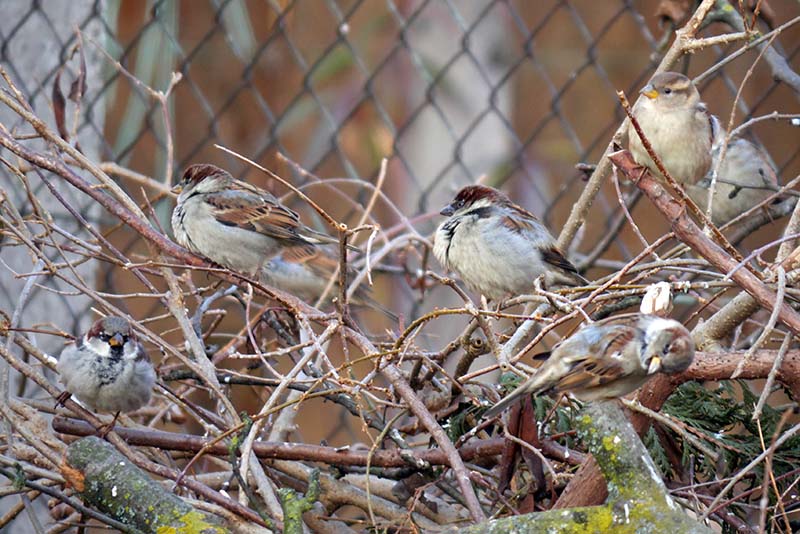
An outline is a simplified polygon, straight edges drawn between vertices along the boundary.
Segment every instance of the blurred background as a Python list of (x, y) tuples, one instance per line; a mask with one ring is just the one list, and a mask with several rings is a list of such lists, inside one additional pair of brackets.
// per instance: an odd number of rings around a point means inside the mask
[[(84, 41), (87, 94), (78, 112), (77, 132), (83, 149), (97, 160), (117, 163), (169, 186), (189, 163), (213, 162), (242, 178), (283, 195), (287, 189), (213, 146), (218, 143), (257, 161), (298, 185), (338, 218), (357, 217), (351, 201), (364, 203), (370, 194), (359, 182), (375, 182), (381, 159), (389, 158), (384, 192), (424, 236), (440, 221), (437, 213), (459, 187), (479, 180), (504, 189), (519, 203), (541, 216), (556, 236), (587, 177), (575, 164), (596, 162), (623, 116), (615, 91), (622, 89), (633, 98), (651, 73), (672, 33), (672, 20), (680, 24), (695, 6), (687, 1), (530, 2), (507, 0), (415, 1), (262, 0), (45, 2), (6, 0), (0, 4), (0, 61), (42, 116), (52, 118), (52, 91), (59, 71), (64, 95), (80, 72), (76, 29)], [(786, 86), (773, 81), (767, 64), (760, 62), (743, 89), (734, 120), (735, 126), (752, 116), (797, 110), (797, 99)], [(750, 132), (769, 149), (783, 183), (800, 172), (800, 134), (787, 122), (761, 121)], [(737, 89), (758, 53), (751, 50), (702, 83), (701, 92), (711, 111), (728, 121)], [(619, 205), (610, 183), (595, 202), (587, 224), (573, 244), (572, 257), (590, 249), (606, 233)], [(143, 87), (117, 69), (111, 59), (152, 90), (166, 91), (174, 71), (183, 75), (167, 102), (174, 146), (173, 176), (165, 176), (167, 147), (162, 108)], [(416, 316), (416, 295), (401, 276), (379, 281), (379, 295), (393, 298), (394, 308)], [(704, 50), (683, 60), (680, 68), (695, 77), (739, 45)], [(132, 276), (102, 266), (88, 271), (102, 291), (125, 293)], [(767, 25), (780, 24), (800, 13), (795, 0), (759, 2)], [(628, 260), (641, 245), (626, 225), (603, 259)], [(791, 27), (774, 42), (796, 69), (800, 60), (800, 28)], [(640, 202), (632, 213), (648, 238), (662, 234), (667, 226)], [(77, 299), (62, 297), (64, 330), (75, 333), (85, 315)], [(108, 234), (125, 253), (147, 252), (135, 234), (122, 227)], [(399, 215), (380, 201), (373, 214), (388, 233), (402, 224)], [(161, 314), (151, 299), (126, 301), (135, 318)], [(152, 198), (163, 226), (168, 229), (173, 200)], [(10, 279), (0, 289), (12, 304), (19, 290)], [(759, 244), (780, 229), (774, 224), (751, 238)], [(141, 197), (142, 184), (122, 179), (129, 193)], [(313, 175), (306, 175), (277, 157), (280, 152)], [(724, 33), (730, 29), (716, 23), (704, 33)], [(86, 206), (90, 220), (105, 215)], [(434, 298), (425, 300), (426, 308), (442, 302)], [(293, 199), (287, 199), (298, 210), (309, 212)], [(442, 289), (441, 300), (454, 297)]]
[[(255, 160), (300, 187), (338, 218), (352, 223), (360, 215), (353, 203), (365, 203), (371, 193), (362, 183), (376, 181), (382, 157), (389, 160), (383, 191), (423, 236), (429, 234), (440, 220), (438, 211), (462, 185), (479, 181), (504, 189), (519, 203), (540, 216), (557, 236), (587, 177), (575, 164), (597, 162), (623, 116), (615, 91), (624, 90), (632, 100), (660, 60), (673, 32), (695, 8), (692, 1), (418, 0), (163, 0), (41, 2), (32, 0), (4, 0), (0, 5), (0, 62), (42, 116), (52, 120), (53, 89), (59, 74), (61, 90), (66, 96), (85, 62), (87, 92), (77, 112), (77, 136), (85, 153), (95, 160), (119, 164), (169, 187), (190, 163), (211, 162), (228, 169), (233, 175), (285, 195), (287, 189), (213, 146), (216, 142)], [(787, 87), (774, 81), (767, 65), (760, 62), (743, 88), (733, 124), (774, 111), (797, 112), (799, 100)], [(783, 184), (800, 172), (800, 131), (786, 122), (763, 121), (749, 132), (769, 150)], [(728, 121), (737, 89), (759, 53), (753, 49), (703, 81), (699, 88), (711, 111)], [(73, 295), (55, 296), (33, 287), (29, 310), (34, 324), (46, 313), (73, 335), (85, 325), (91, 303)], [(404, 276), (389, 275), (378, 278), (376, 296), (410, 318), (433, 306), (456, 302), (446, 288), (422, 303)], [(605, 235), (619, 208), (613, 184), (606, 184), (569, 254), (578, 262)], [(305, 442), (349, 443), (360, 430), (312, 412), (304, 406)], [(131, 275), (96, 264), (82, 267), (100, 290), (112, 293), (131, 292)], [(800, 14), (797, 0), (758, 2), (762, 13), (759, 28), (779, 25)], [(680, 69), (695, 77), (741, 44), (705, 49), (680, 61)], [(629, 260), (642, 246), (627, 225), (603, 256), (604, 260)], [(800, 70), (800, 28), (794, 25), (773, 41), (795, 70)], [(648, 239), (664, 234), (667, 225), (642, 201), (632, 213)], [(132, 231), (107, 225), (109, 239), (131, 257), (148, 251)], [(166, 113), (171, 131), (164, 127), (164, 110), (149, 92), (115, 67), (114, 61), (154, 91), (167, 91), (173, 71), (183, 76), (171, 92)], [(383, 201), (372, 212), (386, 233), (402, 230), (403, 218)], [(4, 271), (0, 280), (0, 298), (5, 309), (15, 303), (23, 283)], [(152, 298), (124, 300), (133, 317), (153, 317), (165, 312)], [(146, 190), (162, 225), (168, 230), (173, 201), (150, 187)], [(776, 223), (752, 235), (744, 246), (764, 243), (783, 229)], [(105, 215), (78, 198), (89, 221), (104, 223)], [(134, 198), (143, 198), (141, 181), (119, 178)], [(291, 197), (286, 200), (314, 224), (311, 211)], [(702, 35), (730, 32), (729, 27), (713, 23)], [(421, 257), (400, 258), (410, 270), (422, 265)], [(167, 163), (169, 135), (174, 143), (174, 160)], [(438, 346), (450, 339), (445, 331), (430, 343)], [(78, 30), (83, 41), (83, 57), (75, 52)], [(307, 171), (307, 175), (277, 156), (279, 152)], [(611, 272), (595, 265), (587, 276)], [(7, 266), (18, 261), (2, 251)], [(12, 119), (3, 109), (3, 123)]]
[[(58, 72), (64, 95), (80, 72), (76, 29), (84, 41), (87, 93), (78, 112), (77, 132), (83, 149), (99, 161), (114, 162), (170, 186), (189, 163), (213, 162), (237, 176), (283, 195), (287, 189), (213, 146), (218, 142), (289, 178), (338, 218), (358, 217), (351, 201), (365, 203), (369, 193), (359, 182), (375, 182), (382, 157), (389, 159), (384, 192), (424, 236), (439, 222), (438, 212), (460, 186), (479, 180), (506, 190), (516, 201), (542, 217), (556, 236), (581, 191), (586, 174), (575, 169), (576, 163), (596, 163), (623, 115), (614, 91), (622, 89), (633, 99), (666, 49), (675, 20), (679, 25), (695, 6), (689, 1), (530, 2), (509, 0), (416, 1), (259, 0), (45, 2), (6, 0), (0, 4), (0, 61), (40, 114), (51, 119), (53, 89)], [(752, 116), (797, 110), (797, 99), (786, 86), (773, 81), (768, 66), (760, 61), (742, 92), (734, 120), (735, 126)], [(800, 134), (788, 122), (761, 121), (750, 132), (769, 149), (783, 183), (800, 172)], [(759, 52), (751, 50), (703, 82), (700, 89), (711, 111), (727, 121), (737, 89)], [(613, 186), (607, 183), (570, 252), (577, 262), (605, 234), (619, 206)], [(135, 78), (156, 91), (167, 91), (173, 71), (182, 74), (167, 103), (174, 147), (173, 176), (165, 176), (167, 147), (162, 108), (145, 89), (115, 67), (116, 60)], [(378, 294), (409, 315), (418, 315), (417, 295), (401, 276), (378, 281)], [(125, 293), (133, 277), (101, 265), (87, 270), (104, 292)], [(696, 77), (739, 45), (704, 50), (681, 61), (680, 68)], [(765, 27), (785, 22), (800, 12), (795, 0), (760, 2)], [(602, 258), (628, 261), (641, 247), (627, 225)], [(642, 201), (632, 213), (648, 238), (661, 235), (667, 227)], [(796, 69), (800, 60), (800, 28), (791, 27), (774, 42)], [(76, 333), (85, 314), (78, 299), (62, 297), (64, 330)], [(108, 232), (113, 242), (128, 254), (147, 251), (134, 233), (122, 227)], [(379, 201), (374, 216), (387, 233), (400, 228), (401, 217)], [(149, 299), (125, 301), (134, 317), (151, 317), (163, 312)], [(151, 193), (161, 224), (168, 229), (173, 201)], [(19, 290), (10, 279), (0, 289), (12, 304)], [(776, 224), (750, 238), (760, 244), (780, 229)], [(441, 298), (425, 299), (426, 309), (454, 296), (440, 288)], [(122, 179), (127, 191), (139, 198), (142, 184)], [(306, 175), (277, 157), (280, 152), (313, 175)], [(721, 24), (712, 24), (705, 35), (731, 31)], [(105, 217), (101, 212), (85, 207), (90, 220)], [(305, 207), (290, 197), (287, 201), (312, 218)]]

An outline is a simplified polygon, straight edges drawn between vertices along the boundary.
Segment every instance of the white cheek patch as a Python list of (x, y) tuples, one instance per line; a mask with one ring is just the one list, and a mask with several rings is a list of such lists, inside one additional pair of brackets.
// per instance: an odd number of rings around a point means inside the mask
[(138, 358), (138, 352), (136, 343), (129, 341), (124, 344), (123, 356), (125, 359), (132, 360)]
[(101, 340), (97, 338), (91, 338), (87, 337), (84, 342), (86, 346), (91, 349), (99, 355), (105, 357), (109, 356), (110, 352), (110, 346), (108, 343)]

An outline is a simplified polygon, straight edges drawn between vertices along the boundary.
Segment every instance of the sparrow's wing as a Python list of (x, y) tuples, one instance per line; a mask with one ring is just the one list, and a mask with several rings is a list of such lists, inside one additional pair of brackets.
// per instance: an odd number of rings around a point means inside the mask
[(745, 140), (755, 151), (757, 155), (754, 159), (759, 162), (758, 173), (763, 180), (765, 185), (769, 185), (777, 187), (779, 184), (779, 178), (778, 178), (775, 164), (771, 157), (764, 147), (748, 140)]
[(619, 359), (612, 358), (614, 354), (620, 353), (636, 334), (635, 328), (621, 325), (608, 328), (596, 323), (582, 329), (556, 346), (549, 357), (530, 378), (485, 413), (483, 418), (489, 418), (500, 413), (527, 395), (572, 390), (580, 390), (609, 382), (625, 371)]
[(576, 267), (554, 246), (549, 248), (541, 248), (540, 250), (543, 261), (569, 274), (584, 284), (588, 284), (590, 282), (579, 274)]
[[(774, 164), (769, 155), (763, 147), (743, 137), (738, 137), (731, 140), (728, 146), (724, 163), (724, 171), (734, 175), (734, 180), (729, 176), (722, 177), (744, 188), (760, 188), (766, 190), (777, 189), (778, 179)], [(721, 155), (721, 151), (715, 151), (715, 161)]]
[(708, 121), (709, 131), (709, 138), (712, 148), (715, 141), (719, 136), (722, 130), (723, 130), (719, 121), (713, 114), (708, 111), (706, 104), (701, 102), (697, 104), (697, 112)]
[[(549, 233), (539, 220), (533, 214), (516, 204), (510, 203), (508, 206), (513, 214), (502, 217), (500, 223), (502, 226), (511, 231), (519, 234), (523, 234), (527, 232), (544, 232)], [(577, 269), (558, 249), (555, 245), (550, 246), (541, 246), (542, 261), (566, 273), (581, 283), (588, 283), (588, 281), (578, 273)]]
[[(327, 279), (337, 270), (340, 264), (338, 254), (333, 253), (334, 247), (329, 246), (321, 247), (306, 244), (302, 244), (285, 248), (282, 254), (284, 260), (291, 263), (299, 263), (303, 264), (317, 275)], [(354, 274), (358, 271), (349, 261), (347, 266), (348, 274)], [(359, 248), (348, 245), (348, 250), (361, 252)]]
[(566, 365), (566, 370), (553, 386), (554, 391), (577, 391), (590, 389), (612, 382), (629, 374), (630, 366), (626, 359), (626, 347), (636, 339), (638, 332), (635, 327), (624, 325), (600, 326), (592, 325), (577, 334), (570, 339), (571, 343), (565, 343), (558, 349), (559, 355)]
[(501, 218), (501, 224), (512, 232), (521, 233), (529, 231), (533, 231), (542, 226), (537, 217), (520, 206), (509, 202), (507, 206), (512, 213)]
[(270, 193), (244, 183), (236, 182), (233, 186), (225, 190), (204, 195), (204, 201), (212, 207), (216, 219), (222, 224), (257, 232), (275, 239), (302, 244), (334, 243), (338, 241), (304, 225), (296, 212), (283, 205)]
[(303, 226), (297, 213), (279, 203), (275, 197), (268, 193), (263, 191), (259, 194), (255, 192), (232, 188), (204, 195), (204, 201), (213, 208), (215, 218), (223, 224), (261, 233), (270, 237), (282, 240), (295, 240), (300, 239), (299, 231)]

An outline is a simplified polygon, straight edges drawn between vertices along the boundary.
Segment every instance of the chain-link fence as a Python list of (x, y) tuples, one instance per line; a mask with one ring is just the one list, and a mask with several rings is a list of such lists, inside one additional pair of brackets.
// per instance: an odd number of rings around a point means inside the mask
[[(166, 145), (160, 106), (98, 53), (101, 47), (142, 83), (164, 91), (174, 71), (183, 76), (170, 101), (175, 170), (197, 161), (219, 162), (238, 176), (260, 181), (246, 166), (212, 147), (218, 142), (278, 171), (285, 167), (275, 158), (279, 151), (323, 179), (338, 177), (374, 180), (382, 157), (389, 157), (388, 192), (409, 217), (419, 216), (437, 209), (458, 187), (486, 175), (486, 183), (509, 188), (520, 202), (539, 214), (556, 233), (580, 191), (586, 175), (574, 169), (577, 162), (596, 163), (622, 116), (615, 90), (635, 91), (654, 69), (672, 21), (688, 11), (688, 2), (604, 2), (600, 3), (484, 1), (456, 2), (232, 2), (83, 2), (67, 7), (20, 1), (3, 2), (2, 62), (38, 111), (48, 116), (55, 76), (64, 63), (75, 76), (76, 28), (87, 35), (89, 97), (83, 103), (78, 133), (102, 160), (116, 162), (166, 183)], [(790, 106), (793, 96), (772, 79), (769, 68), (761, 61), (738, 102), (736, 122)], [(726, 118), (740, 82), (757, 51), (717, 71), (700, 89), (713, 112)], [(782, 176), (793, 176), (798, 170), (798, 147), (788, 126), (761, 125), (753, 130), (770, 151)], [(587, 230), (583, 243), (592, 243), (608, 228), (617, 197), (610, 188), (596, 203), (598, 225)], [(726, 54), (726, 48), (686, 59), (684, 69), (697, 74)], [(770, 2), (768, 22), (785, 21), (796, 6), (788, 2)], [(792, 27), (777, 41), (792, 62), (800, 50)], [(611, 250), (620, 260), (631, 258), (624, 233)], [(163, 224), (171, 206), (162, 206)], [(300, 186), (307, 177), (293, 176)]]
[[(83, 152), (117, 177), (134, 198), (152, 203), (153, 218), (167, 230), (173, 203), (164, 193), (189, 163), (211, 162), (226, 168), (235, 176), (284, 194), (286, 189), (213, 145), (221, 144), (288, 178), (337, 218), (351, 222), (360, 216), (353, 204), (366, 204), (371, 192), (359, 184), (376, 182), (383, 157), (389, 159), (383, 191), (402, 215), (379, 202), (372, 215), (388, 232), (410, 222), (424, 236), (434, 229), (436, 213), (462, 185), (479, 181), (508, 191), (515, 201), (538, 214), (557, 236), (589, 175), (575, 165), (597, 163), (624, 116), (616, 91), (624, 90), (631, 98), (653, 72), (677, 28), (692, 14), (694, 2), (676, 0), (599, 2), (484, 0), (449, 1), (221, 0), (178, 2), (173, 0), (40, 2), (29, 0), (4, 0), (0, 6), (0, 62), (37, 114), (53, 122), (55, 85), (67, 96), (85, 78), (86, 94), (75, 102), (67, 99), (67, 121)], [(704, 78), (699, 88), (711, 111), (727, 122), (736, 95), (735, 126), (754, 116), (797, 109), (797, 95), (784, 83), (775, 80), (773, 66), (753, 49)], [(26, 253), (3, 250), (4, 273), (0, 281), (3, 309), (14, 310), (22, 294), (28, 303), (19, 324), (53, 324), (74, 335), (87, 326), (93, 302), (53, 278), (45, 283), (49, 290), (12, 275), (32, 271)], [(639, 254), (641, 243), (631, 228), (617, 224), (622, 216), (614, 184), (604, 183), (578, 236), (570, 245), (569, 257), (599, 277)], [(102, 268), (83, 263), (80, 274), (103, 294), (132, 294), (119, 305), (134, 317), (160, 317), (165, 311), (159, 300), (134, 296), (139, 290), (132, 275), (118, 265)], [(374, 293), (396, 301), (396, 310), (413, 317), (455, 298), (442, 287), (438, 298), (421, 301), (411, 282), (422, 260), (407, 260), (403, 266), (389, 264)], [(799, 133), (789, 122), (761, 121), (748, 130), (770, 152), (783, 183), (800, 173)], [(88, 222), (102, 224), (111, 243), (133, 261), (148, 253), (138, 234), (108, 217), (79, 193), (63, 189)], [(759, 12), (758, 27), (765, 32), (798, 16), (795, 0), (737, 4), (746, 21)], [(343, 421), (301, 428), (304, 440), (346, 444), (360, 438), (361, 429)], [(697, 76), (742, 45), (719, 44), (682, 59), (678, 68)], [(81, 223), (51, 198), (45, 181), (37, 180), (34, 191), (70, 235), (87, 236)], [(770, 41), (796, 71), (800, 65), (800, 29), (794, 24)], [(662, 235), (668, 226), (640, 203), (632, 213), (647, 238)], [(35, 212), (13, 174), (4, 172), (2, 183), (23, 218)], [(779, 235), (781, 228), (772, 225), (744, 244), (753, 248)], [(0, 119), (22, 136), (32, 132), (6, 109)], [(153, 92), (169, 90), (166, 108)], [(732, 30), (722, 22), (715, 23), (710, 33)], [(597, 249), (613, 229), (614, 240)], [(306, 212), (304, 202), (292, 205)]]

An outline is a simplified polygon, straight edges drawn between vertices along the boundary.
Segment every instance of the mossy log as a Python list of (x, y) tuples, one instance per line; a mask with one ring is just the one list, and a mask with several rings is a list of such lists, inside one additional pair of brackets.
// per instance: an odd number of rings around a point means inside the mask
[(64, 477), (80, 494), (85, 503), (123, 523), (146, 533), (161, 534), (225, 534), (230, 532), (217, 517), (194, 508), (177, 496), (166, 490), (123, 456), (110, 444), (96, 437), (92, 436), (78, 440), (69, 446), (61, 470)]
[(584, 534), (613, 532), (617, 534), (652, 533), (711, 534), (712, 530), (692, 519), (669, 495), (656, 466), (623, 412), (615, 402), (587, 404), (579, 418), (579, 435), (595, 458), (608, 484), (609, 496), (605, 504), (600, 506), (561, 509), (497, 519), (468, 527), (450, 530), (462, 534), (513, 532), (521, 534), (546, 532), (564, 534), (579, 533)]
[(302, 515), (306, 512), (311, 510), (315, 502), (318, 500), (320, 493), (319, 469), (314, 469), (310, 475), (308, 488), (304, 497), (300, 497), (293, 489), (284, 487), (278, 490), (278, 494), (284, 515), (284, 534), (301, 534), (304, 532)]

